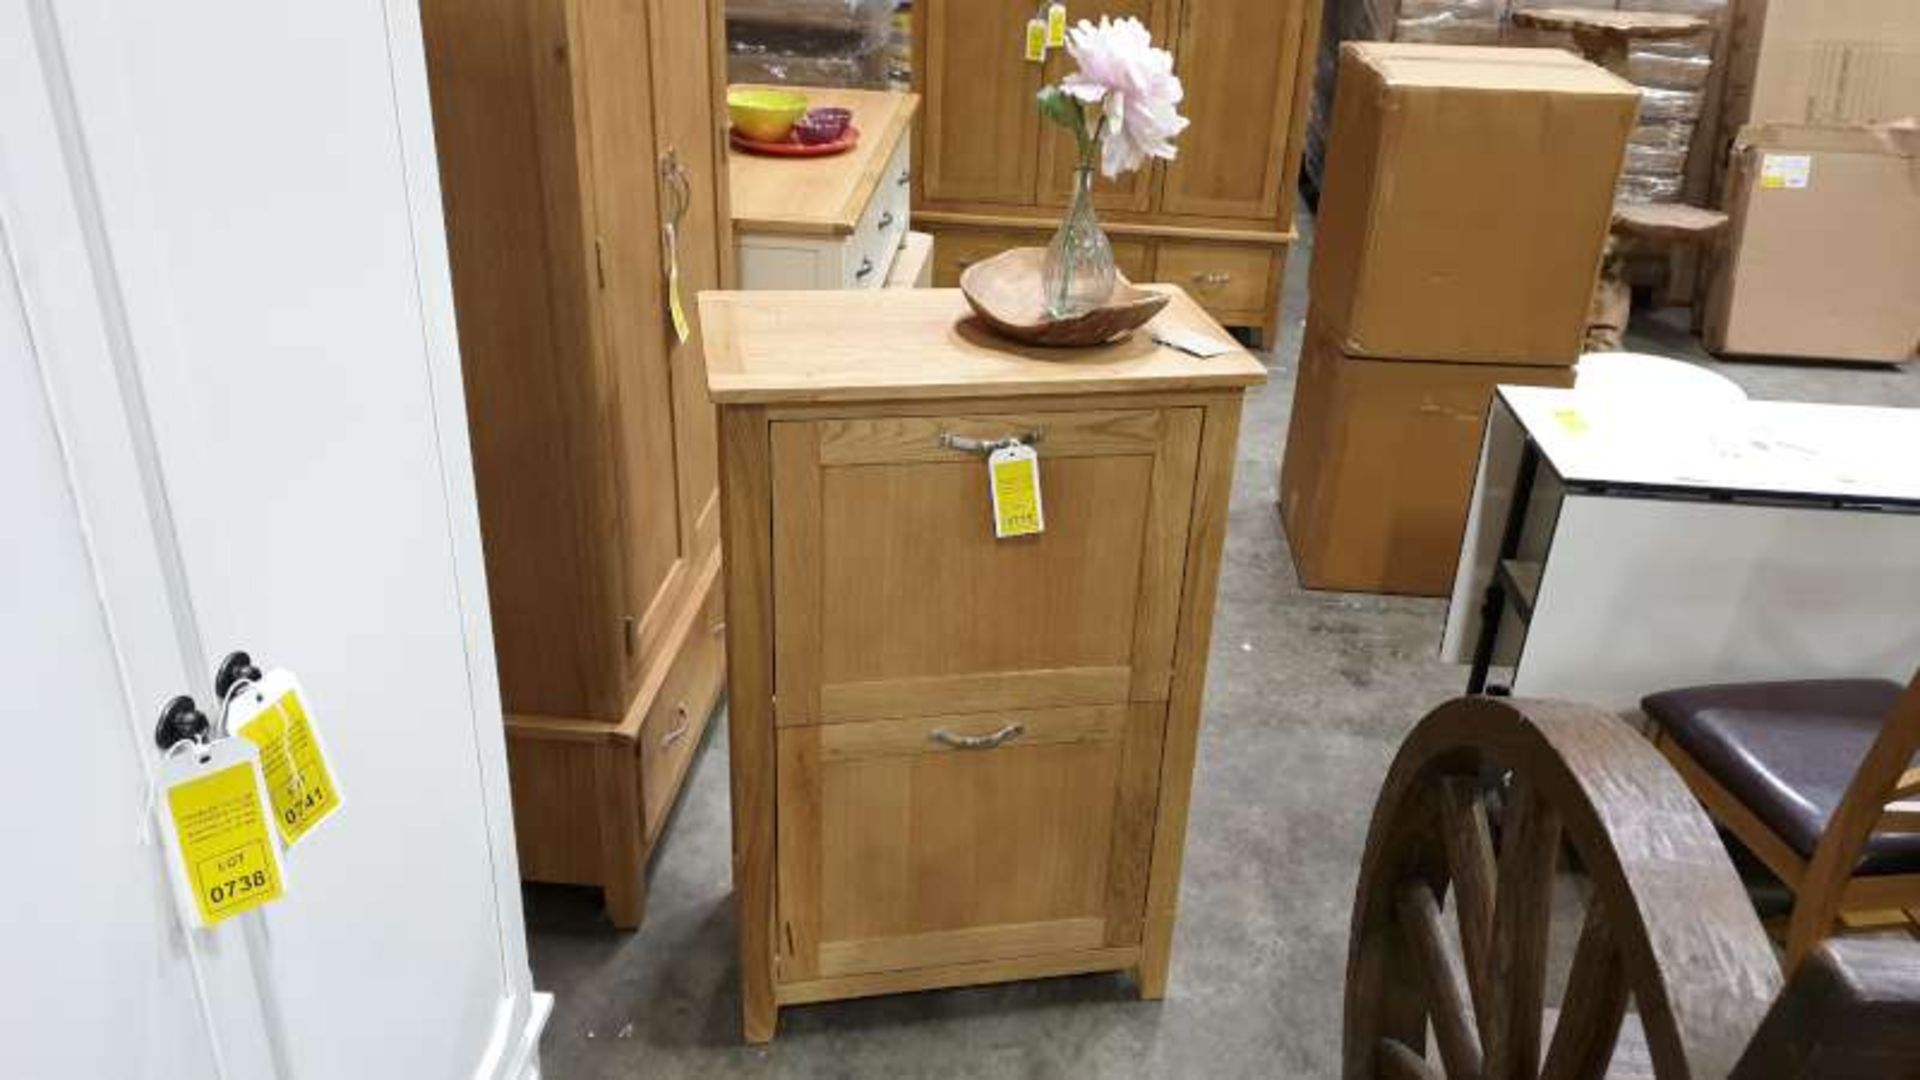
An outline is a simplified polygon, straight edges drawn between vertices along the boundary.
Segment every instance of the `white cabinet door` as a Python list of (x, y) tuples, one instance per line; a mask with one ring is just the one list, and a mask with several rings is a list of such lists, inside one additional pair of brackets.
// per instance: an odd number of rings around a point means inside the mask
[[(29, 742), (0, 759), (0, 842), (9, 863), (0, 897), (1, 1010), (37, 1020), (0, 1038), (0, 1076), (313, 1080), (528, 1077), (545, 1006), (528, 979), (496, 682), (417, 14), (408, 0), (150, 4), (96, 0), (0, 0), (0, 501), (8, 523), (0, 532), (0, 667), (8, 732)], [(172, 693), (191, 692), (209, 709), (211, 667), (234, 647), (298, 673), (323, 723), (345, 807), (289, 855), (289, 896), (260, 915), (205, 931), (184, 931), (170, 908), (157, 849), (141, 836), (154, 715)]]

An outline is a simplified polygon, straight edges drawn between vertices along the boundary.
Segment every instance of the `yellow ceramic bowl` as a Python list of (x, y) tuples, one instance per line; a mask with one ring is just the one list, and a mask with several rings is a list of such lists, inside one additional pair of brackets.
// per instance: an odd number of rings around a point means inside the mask
[(734, 128), (749, 138), (767, 142), (775, 142), (786, 139), (794, 124), (807, 110), (807, 98), (803, 94), (787, 90), (752, 88), (729, 89), (727, 102), (730, 118)]

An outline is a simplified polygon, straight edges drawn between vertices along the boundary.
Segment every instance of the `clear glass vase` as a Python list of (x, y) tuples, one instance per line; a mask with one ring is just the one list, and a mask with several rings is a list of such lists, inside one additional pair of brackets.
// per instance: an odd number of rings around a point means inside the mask
[(1117, 274), (1112, 246), (1098, 220), (1093, 203), (1094, 170), (1088, 165), (1076, 168), (1072, 200), (1065, 217), (1049, 244), (1043, 264), (1043, 280), (1048, 314), (1055, 319), (1074, 317), (1105, 305), (1116, 286)]

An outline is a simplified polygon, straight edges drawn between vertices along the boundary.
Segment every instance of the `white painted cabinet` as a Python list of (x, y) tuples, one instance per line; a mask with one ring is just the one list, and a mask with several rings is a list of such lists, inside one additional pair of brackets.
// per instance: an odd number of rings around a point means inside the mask
[(812, 104), (849, 108), (861, 133), (860, 144), (840, 155), (816, 158), (775, 158), (730, 150), (729, 183), (739, 285), (743, 289), (861, 289), (885, 287), (910, 231), (912, 168), (910, 126), (919, 101), (915, 95), (893, 92), (802, 88)]
[[(533, 1052), (549, 1003), (532, 991), (522, 927), (501, 725), (417, 13), (407, 0), (144, 4), (103, 0), (0, 0), (0, 599), (0, 706), (13, 747), (0, 758), (0, 953), (6, 971), (0, 1077), (170, 1080), (525, 1080), (538, 1074)], [(182, 929), (149, 827), (153, 720), (171, 695), (190, 692), (210, 709), (212, 665), (236, 646), (298, 672), (323, 723), (345, 807), (288, 855), (288, 897), (260, 913), (204, 931)]]

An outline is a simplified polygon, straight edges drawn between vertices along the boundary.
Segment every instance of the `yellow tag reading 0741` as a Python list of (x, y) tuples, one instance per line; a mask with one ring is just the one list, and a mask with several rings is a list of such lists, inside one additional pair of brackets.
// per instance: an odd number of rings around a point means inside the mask
[(996, 538), (1008, 538), (1038, 534), (1044, 530), (1044, 513), (1040, 488), (1037, 454), (1030, 446), (1016, 445), (995, 451), (989, 458), (989, 467)]
[(208, 927), (281, 898), (283, 885), (252, 760), (245, 760), (173, 786), (167, 792), (169, 823), (177, 836), (181, 858), (201, 921)]
[(339, 800), (331, 772), (312, 729), (311, 721), (297, 692), (289, 688), (238, 728), (237, 733), (259, 748), (260, 762), (281, 839), (289, 847), (338, 807)]

